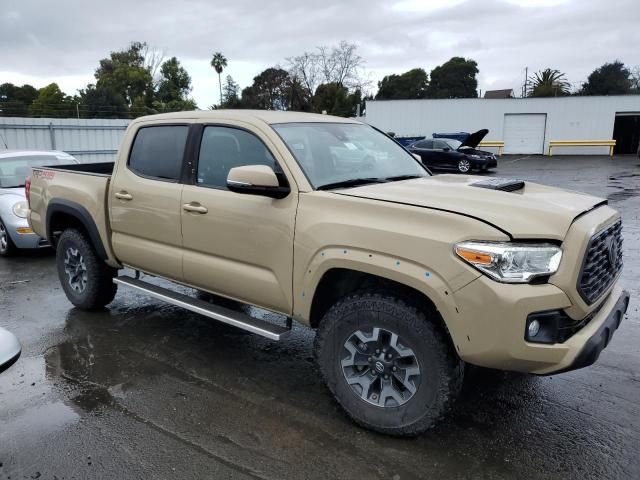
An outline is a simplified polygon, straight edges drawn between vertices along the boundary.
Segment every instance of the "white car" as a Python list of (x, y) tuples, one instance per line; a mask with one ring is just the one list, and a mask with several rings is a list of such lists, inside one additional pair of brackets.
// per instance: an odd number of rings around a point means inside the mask
[(27, 220), (28, 206), (25, 195), (25, 180), (30, 174), (32, 167), (72, 164), (80, 163), (72, 156), (62, 151), (0, 150), (0, 256), (11, 256), (19, 249), (35, 249), (49, 246), (48, 242), (42, 239), (31, 230)]
[(4, 329), (0, 328), (0, 372), (1, 372), (7, 369), (17, 361), (21, 353), (21, 347), (19, 342), (15, 335)]

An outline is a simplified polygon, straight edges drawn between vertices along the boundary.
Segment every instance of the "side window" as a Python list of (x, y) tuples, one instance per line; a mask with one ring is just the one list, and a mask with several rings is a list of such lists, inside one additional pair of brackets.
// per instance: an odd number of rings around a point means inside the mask
[(253, 134), (241, 129), (227, 127), (207, 126), (203, 132), (198, 162), (197, 185), (226, 188), (228, 172), (231, 168), (248, 165), (268, 165), (278, 174), (279, 170), (274, 158), (261, 140)]
[(416, 145), (418, 148), (429, 149), (433, 148), (433, 141), (429, 140), (425, 140), (418, 142)]
[(188, 126), (152, 126), (141, 128), (137, 133), (130, 153), (128, 165), (131, 170), (140, 175), (165, 180), (176, 181), (180, 179), (184, 153), (188, 132)]
[(442, 149), (447, 148), (449, 147), (447, 143), (443, 141), (439, 140), (434, 142), (435, 144), (435, 148), (438, 149)]

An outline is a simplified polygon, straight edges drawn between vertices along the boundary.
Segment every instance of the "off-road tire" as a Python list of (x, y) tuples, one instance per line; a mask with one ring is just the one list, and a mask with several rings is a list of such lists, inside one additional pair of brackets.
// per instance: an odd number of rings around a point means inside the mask
[[(102, 308), (113, 300), (117, 291), (117, 285), (112, 282), (118, 270), (108, 266), (100, 259), (91, 243), (84, 233), (76, 229), (67, 229), (60, 236), (56, 245), (56, 259), (58, 274), (62, 287), (69, 301), (78, 308), (85, 310), (94, 310)], [(65, 271), (65, 257), (69, 249), (77, 251), (83, 262), (86, 269), (86, 283), (84, 289), (80, 292), (73, 289), (69, 281), (69, 277)]]
[[(436, 313), (423, 311), (397, 296), (369, 291), (362, 291), (341, 300), (330, 308), (321, 321), (315, 340), (315, 354), (322, 374), (328, 387), (338, 402), (352, 419), (361, 426), (381, 433), (399, 436), (416, 436), (431, 428), (447, 413), (461, 390), (464, 370), (463, 365), (435, 318)], [(341, 363), (344, 357), (349, 355), (345, 348), (345, 341), (357, 330), (365, 330), (374, 326), (395, 332), (413, 351), (420, 366), (421, 374), (419, 384), (413, 396), (402, 405), (381, 407), (368, 403), (357, 394), (347, 382)]]
[(0, 244), (0, 257), (11, 257), (16, 255), (18, 249), (13, 242), (7, 228), (0, 218), (0, 240), (2, 240), (2, 244)]

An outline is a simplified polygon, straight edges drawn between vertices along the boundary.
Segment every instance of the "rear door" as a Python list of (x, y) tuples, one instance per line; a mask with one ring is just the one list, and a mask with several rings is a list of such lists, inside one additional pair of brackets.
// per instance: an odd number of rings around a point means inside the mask
[[(268, 137), (254, 129), (244, 128), (241, 123), (203, 126), (192, 184), (184, 186), (181, 203), (185, 282), (198, 288), (291, 315), (292, 303), (293, 251), (294, 224), (297, 205), (297, 189), (292, 179), (280, 166), (276, 150)], [(227, 190), (226, 182), (229, 169), (243, 165), (268, 165), (274, 169), (282, 185), (287, 184), (291, 187), (291, 193), (283, 199), (274, 199), (262, 196), (237, 193)]]
[(423, 164), (429, 167), (435, 166), (436, 164), (435, 152), (433, 150), (433, 140), (423, 140), (415, 143), (412, 147), (413, 152), (418, 154), (422, 159)]
[(144, 271), (182, 281), (182, 262), (181, 209), (180, 205), (182, 189), (181, 178), (189, 128), (188, 124), (159, 124), (140, 127), (135, 134), (126, 162), (119, 161), (113, 176), (109, 201), (113, 251), (122, 263)]

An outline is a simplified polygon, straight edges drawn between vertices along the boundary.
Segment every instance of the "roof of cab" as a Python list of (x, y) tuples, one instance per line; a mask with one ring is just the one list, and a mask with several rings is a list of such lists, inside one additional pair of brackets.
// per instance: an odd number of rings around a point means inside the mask
[(285, 111), (249, 110), (232, 110), (220, 109), (218, 110), (204, 110), (184, 111), (160, 114), (141, 117), (137, 118), (134, 122), (141, 122), (157, 120), (178, 120), (182, 119), (215, 120), (222, 120), (226, 119), (233, 120), (257, 121), (269, 124), (311, 122), (312, 123), (362, 123), (354, 119), (312, 113)]

